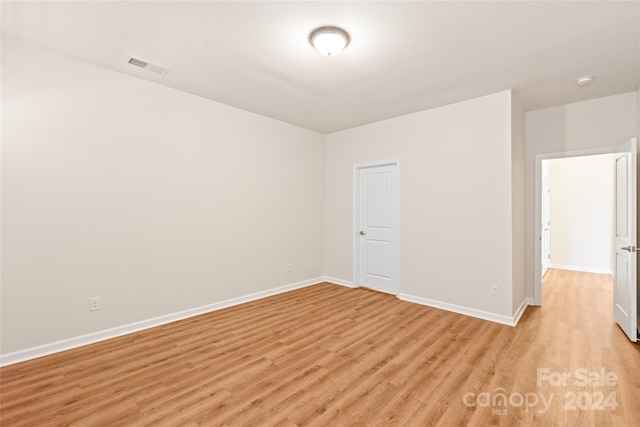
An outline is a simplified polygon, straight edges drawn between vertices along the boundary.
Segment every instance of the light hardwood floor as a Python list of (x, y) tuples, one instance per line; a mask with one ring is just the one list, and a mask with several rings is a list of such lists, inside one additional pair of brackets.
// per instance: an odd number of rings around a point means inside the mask
[[(354, 425), (557, 425), (640, 426), (640, 345), (630, 343), (612, 319), (611, 276), (550, 270), (543, 285), (543, 307), (529, 307), (515, 328), (405, 302), (390, 295), (329, 284), (316, 285), (133, 334), (0, 369), (0, 426), (96, 425), (105, 426), (304, 425), (327, 426)], [(609, 374), (610, 383), (579, 386), (580, 370)], [(566, 385), (538, 384), (537, 370), (546, 368), (552, 379), (564, 372), (572, 373)], [(500, 391), (508, 397), (507, 405), (501, 406)]]

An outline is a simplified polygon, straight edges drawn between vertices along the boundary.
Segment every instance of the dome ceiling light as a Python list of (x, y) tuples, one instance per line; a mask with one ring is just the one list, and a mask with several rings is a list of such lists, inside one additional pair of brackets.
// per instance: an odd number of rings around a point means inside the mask
[(349, 43), (350, 39), (348, 33), (341, 28), (330, 26), (326, 26), (315, 29), (309, 36), (309, 41), (314, 48), (323, 55), (328, 56), (334, 56), (340, 53)]

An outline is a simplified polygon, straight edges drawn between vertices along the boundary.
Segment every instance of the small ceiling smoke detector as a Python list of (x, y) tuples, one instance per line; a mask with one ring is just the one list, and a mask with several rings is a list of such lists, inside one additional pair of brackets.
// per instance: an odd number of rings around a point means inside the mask
[(128, 57), (127, 62), (128, 63), (135, 66), (157, 73), (162, 75), (166, 74), (169, 70), (169, 68), (158, 65), (138, 58), (132, 57)]
[(593, 81), (593, 77), (591, 76), (585, 76), (581, 77), (576, 80), (576, 84), (579, 86), (585, 86), (591, 84)]
[(350, 39), (348, 33), (341, 28), (330, 26), (326, 26), (315, 29), (310, 35), (309, 38), (310, 43), (317, 51), (326, 56), (334, 56), (341, 52), (349, 43)]

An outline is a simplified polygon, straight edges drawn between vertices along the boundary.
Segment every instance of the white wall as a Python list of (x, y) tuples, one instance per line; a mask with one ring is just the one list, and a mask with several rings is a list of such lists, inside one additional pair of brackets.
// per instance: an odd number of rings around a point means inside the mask
[[(2, 38), (2, 234), (1, 345), (3, 354), (302, 281), (323, 276), (324, 204), (324, 154), (323, 135), (30, 46)], [(102, 310), (89, 313), (89, 297), (102, 296)], [(292, 264), (292, 273), (284, 273), (285, 262)], [(313, 268), (306, 266), (312, 258)]]
[(582, 157), (549, 160), (550, 201), (551, 243), (551, 267), (611, 274), (613, 248), (612, 244), (614, 172), (614, 155), (599, 155)]
[[(500, 93), (326, 135), (326, 223), (325, 259), (327, 275), (351, 282), (353, 278), (353, 197), (352, 176), (354, 164), (398, 159), (400, 178), (400, 293), (502, 315), (512, 316), (512, 200), (511, 91)], [(502, 285), (501, 297), (490, 296), (490, 284)]]
[(526, 213), (526, 263), (527, 297), (534, 298), (534, 248), (535, 244), (534, 221), (534, 188), (535, 155), (545, 154), (621, 145), (634, 136), (638, 130), (638, 103), (636, 91), (628, 93), (571, 104), (528, 112), (526, 114)]

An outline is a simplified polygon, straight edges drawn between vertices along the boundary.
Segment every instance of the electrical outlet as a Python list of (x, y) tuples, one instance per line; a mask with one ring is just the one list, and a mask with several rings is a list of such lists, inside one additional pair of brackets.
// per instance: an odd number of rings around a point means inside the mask
[(499, 296), (500, 294), (500, 286), (495, 284), (491, 285), (491, 295), (494, 296)]
[(96, 311), (101, 309), (101, 297), (93, 297), (88, 299), (90, 302), (89, 311)]
[(291, 272), (291, 265), (289, 264), (285, 264), (285, 272)]

